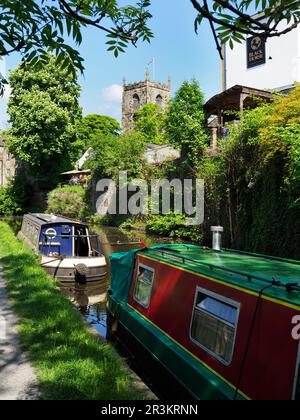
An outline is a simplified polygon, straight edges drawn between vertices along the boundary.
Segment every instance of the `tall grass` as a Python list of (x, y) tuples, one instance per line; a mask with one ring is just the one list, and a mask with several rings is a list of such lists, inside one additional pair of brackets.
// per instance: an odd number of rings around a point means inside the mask
[(53, 286), (53, 282), (39, 265), (36, 257), (22, 244), (14, 237), (13, 233), (6, 223), (0, 221), (0, 256), (4, 271), (8, 289), (14, 308), (20, 319), (20, 325), (19, 330), (22, 348), (27, 352), (32, 363), (36, 368), (42, 399), (65, 400), (120, 400), (141, 399), (145, 398), (144, 391), (136, 389), (133, 383), (133, 379), (124, 368), (124, 362), (110, 345), (96, 340), (91, 335), (81, 317), (66, 298)]

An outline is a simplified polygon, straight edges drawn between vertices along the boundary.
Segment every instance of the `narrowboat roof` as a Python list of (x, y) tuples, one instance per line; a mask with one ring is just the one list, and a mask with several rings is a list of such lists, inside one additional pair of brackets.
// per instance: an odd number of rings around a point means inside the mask
[(162, 261), (170, 265), (202, 274), (208, 277), (212, 277), (220, 281), (257, 292), (271, 285), (264, 293), (295, 304), (300, 307), (300, 261), (289, 260), (281, 258), (224, 249), (220, 252), (194, 245), (169, 245), (164, 247), (153, 247), (138, 253), (140, 255)]
[(87, 224), (85, 223), (66, 218), (58, 216), (52, 215), (54, 214), (48, 214), (37, 213), (33, 214), (28, 214), (24, 215), (24, 217), (33, 221), (37, 224), (41, 226), (44, 225), (57, 225), (61, 224), (74, 225), (82, 225), (87, 226)]

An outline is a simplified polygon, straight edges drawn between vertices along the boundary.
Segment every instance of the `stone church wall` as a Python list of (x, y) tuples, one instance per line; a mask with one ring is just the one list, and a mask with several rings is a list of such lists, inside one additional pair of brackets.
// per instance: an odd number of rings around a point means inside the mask
[(156, 82), (151, 81), (147, 79), (146, 81), (129, 84), (124, 84), (123, 92), (122, 115), (122, 125), (123, 131), (126, 131), (132, 129), (136, 112), (145, 105), (151, 103), (155, 104), (156, 103), (162, 107), (162, 109), (165, 109), (167, 105), (170, 98), (170, 90), (171, 92), (170, 79), (168, 85)]

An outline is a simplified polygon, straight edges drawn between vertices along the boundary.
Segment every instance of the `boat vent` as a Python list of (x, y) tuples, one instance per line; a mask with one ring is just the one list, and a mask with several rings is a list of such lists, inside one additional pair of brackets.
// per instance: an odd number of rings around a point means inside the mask
[(212, 244), (212, 249), (215, 251), (221, 251), (222, 245), (222, 233), (224, 232), (224, 228), (221, 226), (212, 226), (211, 229), (212, 235), (213, 233)]

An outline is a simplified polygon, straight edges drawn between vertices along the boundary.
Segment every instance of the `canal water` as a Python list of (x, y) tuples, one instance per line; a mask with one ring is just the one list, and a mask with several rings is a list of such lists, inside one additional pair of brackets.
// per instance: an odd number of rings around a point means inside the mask
[[(60, 288), (65, 295), (70, 298), (72, 302), (78, 309), (92, 327), (96, 329), (99, 334), (104, 338), (106, 337), (106, 293), (109, 287), (110, 281), (108, 268), (108, 275), (105, 283), (99, 284), (95, 284), (79, 285), (75, 284), (66, 286), (61, 285)], [(99, 234), (101, 246), (104, 254), (109, 263), (109, 256), (113, 253), (124, 252), (141, 247), (139, 243), (144, 243), (149, 246), (161, 243), (179, 242), (179, 240), (172, 240), (169, 238), (165, 238), (149, 235), (141, 231), (127, 231), (112, 227), (95, 226), (90, 226), (90, 231), (94, 232)]]

